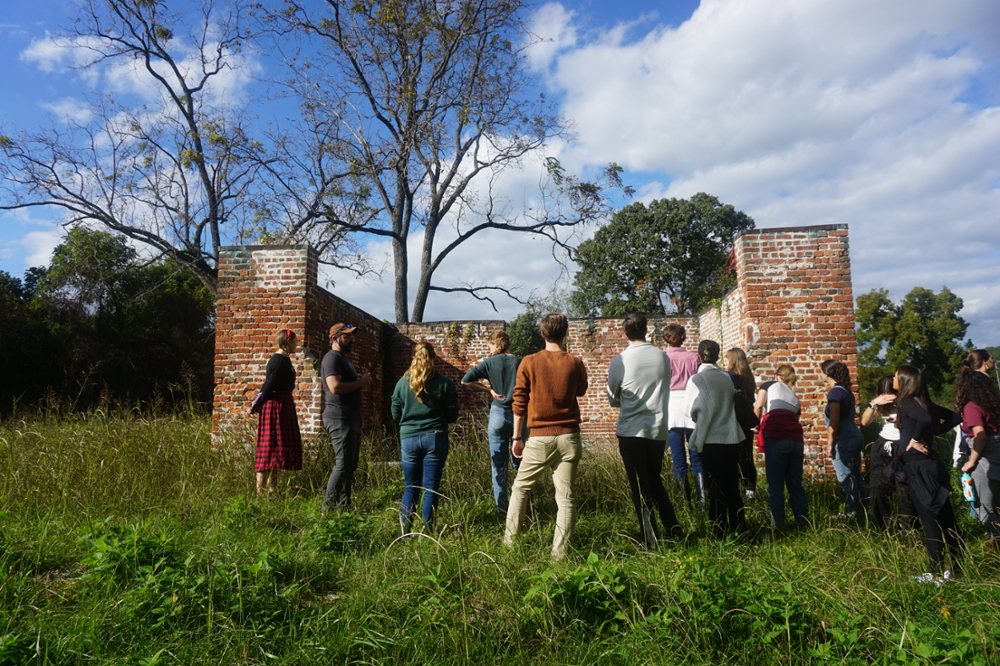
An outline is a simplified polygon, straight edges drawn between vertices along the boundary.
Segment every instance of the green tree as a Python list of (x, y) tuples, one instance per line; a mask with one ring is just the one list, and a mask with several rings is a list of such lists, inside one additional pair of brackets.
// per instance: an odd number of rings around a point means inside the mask
[(959, 315), (964, 301), (944, 286), (938, 294), (926, 288), (915, 287), (898, 303), (893, 303), (886, 289), (873, 290), (858, 297), (856, 310), (859, 376), (859, 384), (862, 394), (868, 397), (880, 377), (893, 374), (900, 364), (910, 364), (922, 369), (932, 398), (949, 404), (957, 370), (972, 342), (963, 342), (969, 325)]
[(575, 311), (588, 316), (622, 316), (631, 312), (650, 314), (697, 314), (735, 285), (735, 277), (730, 270), (733, 241), (740, 233), (754, 227), (754, 219), (708, 194), (700, 193), (688, 199), (656, 199), (647, 206), (637, 202), (618, 211), (609, 224), (598, 230), (592, 238), (580, 244), (575, 258), (579, 266), (572, 298)]

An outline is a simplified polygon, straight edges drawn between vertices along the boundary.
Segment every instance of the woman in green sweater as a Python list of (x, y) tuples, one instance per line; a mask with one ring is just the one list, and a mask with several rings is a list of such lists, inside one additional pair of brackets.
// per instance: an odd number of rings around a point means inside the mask
[(402, 454), (402, 467), (406, 485), (401, 504), (401, 534), (409, 534), (418, 499), (423, 491), (422, 519), (425, 525), (431, 530), (439, 496), (438, 492), (449, 448), (448, 437), (448, 424), (456, 421), (458, 416), (458, 396), (453, 382), (436, 371), (434, 350), (427, 341), (416, 343), (410, 368), (397, 383), (391, 401), (392, 418), (400, 423), (400, 434)]

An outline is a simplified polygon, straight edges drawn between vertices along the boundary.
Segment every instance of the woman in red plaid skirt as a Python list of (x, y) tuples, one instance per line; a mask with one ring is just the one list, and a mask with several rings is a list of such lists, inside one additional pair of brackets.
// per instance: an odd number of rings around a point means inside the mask
[(302, 470), (302, 449), (300, 432), (292, 392), (295, 386), (295, 374), (290, 357), (300, 349), (296, 334), (289, 329), (281, 329), (276, 338), (277, 351), (267, 363), (265, 381), (252, 409), (260, 412), (255, 456), (256, 488), (258, 496), (264, 493), (265, 486), (269, 493), (276, 491), (279, 470)]

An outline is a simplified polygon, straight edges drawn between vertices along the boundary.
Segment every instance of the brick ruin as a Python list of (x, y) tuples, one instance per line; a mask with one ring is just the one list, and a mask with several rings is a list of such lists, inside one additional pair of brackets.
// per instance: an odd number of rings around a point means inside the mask
[[(388, 397), (409, 363), (413, 342), (428, 339), (439, 353), (441, 371), (458, 384), (464, 372), (487, 355), (486, 336), (506, 323), (495, 319), (391, 325), (318, 286), (318, 253), (306, 246), (230, 246), (220, 253), (217, 310), (213, 434), (246, 428), (246, 408), (262, 383), (265, 364), (274, 349), (274, 338), (279, 328), (290, 328), (303, 335), (303, 350), (293, 361), (299, 377), (295, 397), (304, 437), (325, 436), (320, 419), (323, 397), (318, 363), (329, 348), (327, 334), (330, 324), (342, 321), (360, 326), (352, 358), (359, 371), (370, 371), (376, 380), (365, 391), (365, 427), (393, 429), (388, 417)], [(846, 363), (855, 379), (857, 375), (853, 306), (847, 224), (750, 230), (735, 241), (734, 264), (738, 285), (715, 306), (696, 317), (649, 317), (653, 341), (662, 346), (660, 332), (670, 321), (682, 324), (688, 330), (687, 348), (695, 348), (701, 339), (716, 339), (724, 350), (740, 346), (746, 351), (759, 383), (771, 378), (776, 367), (786, 362), (796, 368), (806, 442), (806, 469), (812, 473), (831, 473), (822, 414), (826, 389), (818, 366), (823, 359), (836, 358)], [(607, 405), (603, 389), (609, 363), (626, 345), (619, 318), (573, 318), (570, 322), (567, 350), (584, 358), (592, 386), (581, 402), (584, 434), (592, 441), (613, 438), (617, 413)], [(485, 395), (458, 386), (463, 413), (482, 419), (489, 405)]]

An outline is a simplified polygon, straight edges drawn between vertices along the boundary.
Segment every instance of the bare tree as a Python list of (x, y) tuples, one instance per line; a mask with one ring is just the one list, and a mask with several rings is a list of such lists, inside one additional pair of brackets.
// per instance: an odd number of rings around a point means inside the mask
[[(258, 238), (270, 243), (296, 240), (294, 222), (330, 216), (338, 209), (336, 183), (343, 175), (330, 168), (324, 153), (300, 153), (298, 144), (285, 136), (263, 134), (250, 110), (254, 102), (245, 90), (252, 85), (248, 47), (254, 38), (247, 6), (241, 0), (217, 4), (212, 0), (167, 3), (163, 0), (85, 0), (72, 26), (59, 39), (60, 46), (87, 54), (81, 68), (126, 73), (136, 90), (93, 90), (87, 120), (54, 119), (50, 128), (32, 132), (7, 128), (0, 132), (0, 211), (50, 206), (66, 211), (65, 223), (95, 222), (144, 244), (190, 268), (214, 294), (221, 245)], [(329, 256), (344, 241), (343, 234), (331, 233), (311, 239)], [(332, 143), (319, 123), (310, 128), (311, 150)]]
[[(601, 184), (583, 182), (565, 174), (557, 161), (548, 159), (543, 186), (531, 207), (516, 204), (502, 194), (501, 177), (565, 132), (565, 123), (544, 95), (531, 95), (535, 82), (527, 67), (526, 51), (531, 39), (522, 20), (526, 5), (519, 0), (353, 0), (285, 0), (281, 11), (271, 14), (272, 23), (285, 31), (284, 53), (292, 75), (289, 84), (313, 116), (338, 129), (336, 149), (349, 174), (356, 202), (368, 197), (365, 215), (337, 215), (332, 210), (322, 219), (304, 220), (295, 230), (305, 234), (332, 228), (358, 235), (390, 239), (394, 258), (396, 322), (422, 321), (430, 291), (463, 291), (490, 303), (489, 293), (512, 293), (505, 286), (488, 284), (436, 285), (432, 277), (445, 259), (476, 235), (490, 228), (542, 235), (563, 246), (574, 228), (606, 214), (605, 186), (620, 184), (616, 165), (605, 170)], [(420, 260), (420, 273), (410, 313), (407, 273), (410, 261), (407, 243), (412, 231), (424, 229)], [(443, 246), (435, 246), (440, 236), (446, 236)]]

